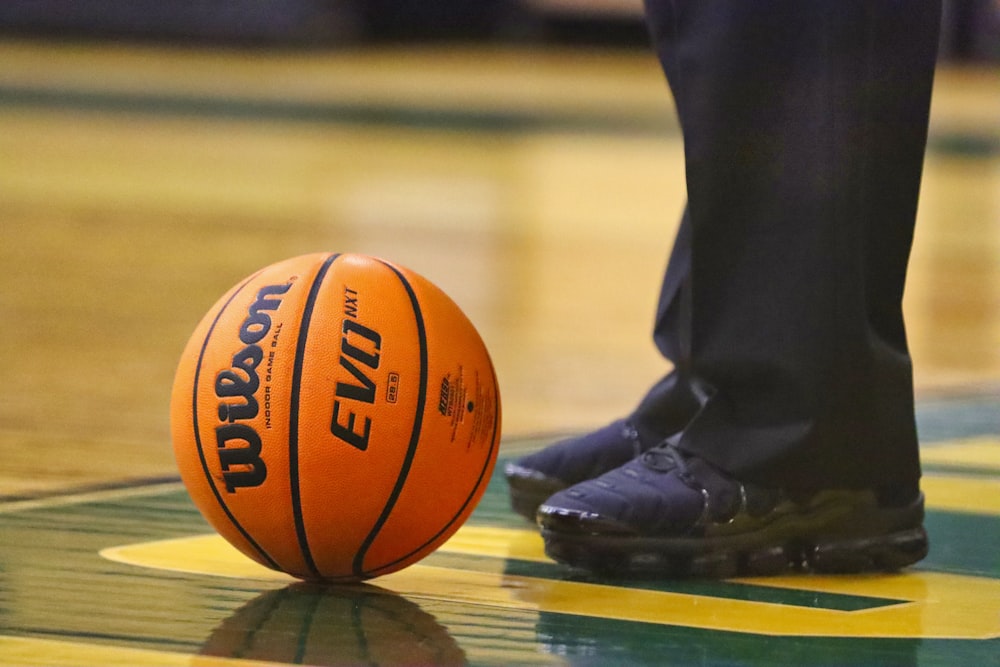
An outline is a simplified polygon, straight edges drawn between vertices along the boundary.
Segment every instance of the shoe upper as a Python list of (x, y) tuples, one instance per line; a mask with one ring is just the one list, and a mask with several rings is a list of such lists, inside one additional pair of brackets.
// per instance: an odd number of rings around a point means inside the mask
[(649, 445), (644, 445), (638, 431), (625, 420), (618, 420), (586, 435), (561, 440), (539, 451), (521, 458), (506, 467), (505, 473), (508, 478), (532, 478), (538, 480), (546, 478), (566, 486), (590, 479), (619, 466), (640, 454)]
[(696, 536), (703, 535), (714, 526), (732, 524), (739, 516), (758, 517), (772, 511), (785, 497), (779, 491), (742, 483), (697, 457), (688, 456), (669, 441), (594, 479), (584, 481), (554, 494), (539, 509), (539, 522), (577, 529), (619, 534)]

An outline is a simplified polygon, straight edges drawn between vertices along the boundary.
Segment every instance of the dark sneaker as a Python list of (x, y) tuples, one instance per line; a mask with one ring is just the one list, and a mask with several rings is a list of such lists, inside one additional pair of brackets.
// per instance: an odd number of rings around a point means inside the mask
[(507, 464), (504, 472), (509, 485), (511, 505), (515, 511), (531, 521), (535, 520), (537, 509), (552, 494), (579, 482), (593, 478), (616, 468), (634, 458), (657, 443), (646, 441), (641, 437), (638, 430), (625, 420), (619, 420), (586, 435), (563, 439), (539, 451)]
[(558, 492), (543, 503), (537, 515), (547, 554), (556, 561), (601, 573), (623, 576), (699, 576), (720, 578), (742, 575), (774, 575), (796, 570), (829, 573), (897, 570), (924, 558), (929, 547), (923, 524), (923, 495), (916, 489), (902, 502), (880, 498), (876, 491), (841, 489), (798, 495), (738, 482), (701, 459), (684, 454), (667, 443), (650, 450), (609, 473)]
[(511, 506), (518, 513), (534, 523), (538, 506), (555, 492), (613, 470), (683, 429), (701, 407), (700, 395), (680, 371), (671, 370), (651, 387), (629, 416), (590, 433), (558, 441), (540, 451), (521, 458), (505, 467), (505, 473), (510, 489)]

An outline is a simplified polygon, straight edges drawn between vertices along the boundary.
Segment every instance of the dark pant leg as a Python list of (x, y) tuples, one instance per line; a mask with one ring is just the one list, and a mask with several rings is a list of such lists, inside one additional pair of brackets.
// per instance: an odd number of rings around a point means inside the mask
[(647, 15), (657, 51), (675, 98), (685, 143), (690, 231), (690, 356), (685, 366), (705, 403), (686, 431), (680, 446), (747, 480), (792, 487), (911, 485), (919, 476), (911, 371), (902, 316), (901, 301), (919, 189), (940, 15), (940, 0), (647, 0)]
[(679, 372), (686, 375), (690, 356), (690, 339), (691, 317), (690, 307), (691, 229), (688, 213), (685, 208), (664, 276), (657, 307), (653, 338), (661, 354), (672, 362)]
[(683, 429), (700, 408), (700, 402), (692, 390), (687, 367), (690, 355), (690, 225), (686, 210), (680, 224), (660, 291), (654, 328), (654, 341), (662, 355), (674, 364), (673, 370), (652, 386), (628, 420), (638, 429), (644, 442), (652, 442), (674, 434)]

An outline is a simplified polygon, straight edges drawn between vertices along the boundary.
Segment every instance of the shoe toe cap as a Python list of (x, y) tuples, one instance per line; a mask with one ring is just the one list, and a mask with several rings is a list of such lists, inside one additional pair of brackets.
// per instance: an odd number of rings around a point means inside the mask
[(654, 474), (644, 470), (637, 463), (633, 462), (598, 478), (580, 483), (553, 494), (539, 508), (536, 519), (542, 530), (598, 534), (633, 535), (678, 535), (687, 533), (702, 517), (706, 501), (701, 491), (691, 488), (680, 481), (673, 472), (666, 474)]
[(648, 497), (641, 494), (642, 489), (631, 485), (622, 486), (612, 473), (597, 479), (583, 482), (562, 490), (549, 497), (540, 507), (537, 514), (537, 522), (541, 528), (566, 532), (580, 532), (610, 534), (634, 535), (642, 532), (642, 522), (637, 520), (637, 509), (640, 514), (650, 511), (645, 505), (659, 502), (655, 497)]
[(596, 512), (578, 508), (570, 508), (557, 504), (553, 505), (544, 504), (539, 507), (537, 514), (537, 522), (542, 531), (554, 531), (562, 533), (595, 534), (634, 535), (638, 532), (627, 524)]

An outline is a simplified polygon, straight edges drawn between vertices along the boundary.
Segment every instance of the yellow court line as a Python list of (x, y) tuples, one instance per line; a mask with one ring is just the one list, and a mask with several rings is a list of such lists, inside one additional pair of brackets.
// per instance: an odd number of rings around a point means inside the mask
[(922, 462), (926, 463), (973, 468), (985, 468), (1000, 471), (1000, 439), (991, 436), (965, 439), (922, 448), (920, 454)]
[(195, 655), (173, 652), (131, 648), (101, 644), (0, 635), (0, 667), (61, 667), (67, 665), (82, 667), (132, 667), (139, 665), (146, 667), (272, 667), (276, 663), (230, 658)]
[(1000, 516), (1000, 476), (993, 478), (970, 477), (957, 474), (925, 474), (920, 482), (926, 497), (926, 505), (928, 509), (996, 516)]
[(0, 514), (94, 502), (108, 502), (127, 498), (174, 493), (185, 489), (183, 482), (165, 482), (161, 483), (99, 490), (5, 502), (0, 504)]
[[(900, 600), (900, 603), (855, 611), (845, 611), (632, 588), (503, 574), (504, 559), (548, 562), (540, 537), (535, 530), (466, 525), (441, 547), (441, 552), (490, 558), (494, 565), (473, 571), (419, 564), (374, 580), (379, 587), (401, 595), (539, 612), (552, 612), (622, 620), (771, 635), (982, 639), (1000, 637), (1000, 580), (988, 578), (913, 570), (897, 575), (829, 577), (806, 576), (754, 579), (754, 585)], [(235, 577), (282, 585), (295, 581), (291, 576), (267, 569), (248, 559), (217, 535), (204, 535), (109, 548), (100, 553), (108, 559), (138, 566), (214, 576)], [(1000, 480), (970, 476), (929, 474), (923, 480), (929, 508), (1000, 516)]]
[[(928, 472), (924, 474), (921, 484), (926, 496), (928, 509), (1000, 516), (1000, 476), (989, 477)], [(925, 464), (933, 464), (1000, 471), (1000, 440), (995, 437), (979, 437), (954, 441), (921, 449), (921, 461)]]
[[(756, 585), (829, 592), (855, 596), (897, 599), (901, 603), (854, 611), (847, 611), (596, 584), (505, 574), (501, 571), (472, 571), (418, 564), (374, 580), (374, 585), (392, 593), (413, 597), (538, 612), (562, 613), (599, 618), (768, 635), (980, 639), (1000, 637), (1000, 580), (952, 574), (912, 571), (900, 574), (871, 576), (766, 578), (750, 580)], [(293, 578), (255, 564), (214, 534), (112, 548), (101, 553), (107, 558), (128, 564), (192, 573), (289, 583)], [(534, 531), (467, 526), (458, 532), (464, 536), (443, 546), (441, 550), (492, 556), (539, 557), (541, 541)]]
[[(483, 569), (468, 570), (419, 564), (374, 580), (388, 594), (513, 609), (765, 635), (977, 639), (1000, 638), (1000, 579), (913, 570), (898, 574), (833, 577), (803, 576), (740, 580), (760, 586), (896, 600), (900, 603), (849, 611), (597, 584), (503, 573), (505, 558), (547, 562), (540, 537), (535, 530), (504, 528), (467, 524), (441, 547), (441, 552), (491, 558)], [(237, 577), (282, 585), (295, 581), (292, 577), (265, 568), (247, 558), (217, 535), (205, 535), (107, 548), (101, 555), (111, 560), (139, 566), (215, 576)], [(923, 481), (929, 508), (1000, 516), (1000, 480), (975, 476), (927, 474)], [(963, 449), (970, 458), (977, 450)]]
[(539, 533), (534, 530), (491, 527), (468, 524), (457, 531), (439, 550), (446, 553), (453, 553), (476, 556), (486, 556), (504, 559), (508, 558), (536, 562), (553, 562), (544, 554), (544, 546)]

